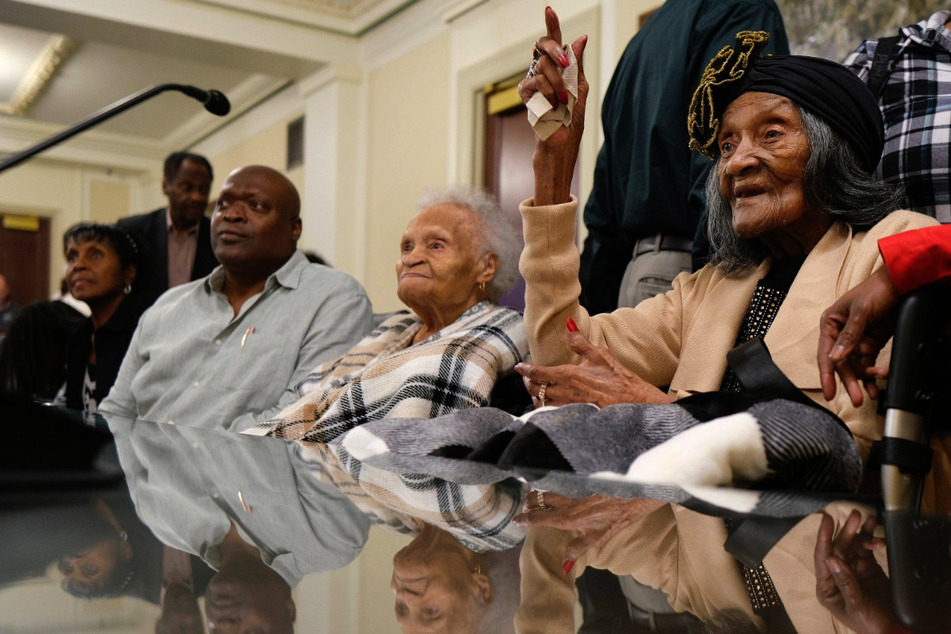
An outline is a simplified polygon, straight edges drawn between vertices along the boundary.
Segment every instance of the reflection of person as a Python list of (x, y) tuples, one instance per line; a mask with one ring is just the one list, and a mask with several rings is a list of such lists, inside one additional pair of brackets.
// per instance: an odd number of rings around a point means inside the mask
[(679, 0), (664, 3), (633, 37), (620, 58), (603, 101), (602, 118), (605, 140), (598, 156), (592, 191), (584, 210), (584, 220), (588, 233), (580, 263), (581, 303), (592, 313), (608, 312), (620, 306), (634, 306), (640, 301), (667, 290), (678, 273), (692, 270), (691, 250), (704, 208), (704, 183), (710, 163), (689, 150), (687, 133), (684, 127), (690, 95), (697, 84), (707, 61), (742, 29), (767, 31), (772, 34), (767, 53), (789, 53), (780, 12), (772, 0), (753, 2), (745, 0)]
[(272, 414), (297, 397), (293, 387), (322, 362), (338, 356), (369, 330), (371, 316), (368, 299), (359, 284), (343, 273), (311, 263), (295, 248), (301, 229), (299, 196), (293, 184), (277, 171), (260, 165), (234, 170), (223, 184), (212, 220), (212, 244), (222, 265), (206, 278), (170, 290), (143, 315), (110, 396), (99, 410), (126, 418), (211, 427), (243, 429)]
[(141, 305), (128, 296), (136, 276), (139, 258), (137, 247), (132, 237), (124, 231), (113, 226), (93, 223), (81, 223), (69, 229), (64, 237), (65, 258), (67, 262), (66, 279), (70, 294), (90, 306), (91, 316), (71, 338), (67, 364), (66, 407), (96, 413), (98, 404), (106, 397), (114, 382), (141, 313)]
[[(876, 172), (884, 181), (903, 185), (908, 208), (935, 217), (942, 223), (951, 223), (951, 185), (947, 176), (951, 165), (949, 160), (951, 124), (945, 114), (951, 105), (947, 83), (944, 79), (951, 70), (951, 10), (941, 10), (918, 23), (901, 27), (896, 39), (881, 68), (883, 75), (877, 94), (885, 126), (885, 143), (882, 157)], [(884, 42), (891, 38), (865, 40), (843, 63), (865, 81), (872, 82), (870, 76), (879, 64)]]
[(166, 158), (163, 169), (162, 191), (168, 199), (168, 207), (149, 213), (120, 219), (117, 225), (135, 236), (143, 251), (143, 267), (135, 291), (145, 306), (151, 305), (165, 290), (205, 276), (211, 272), (218, 263), (211, 247), (209, 219), (204, 216), (208, 203), (209, 192), (213, 177), (212, 167), (205, 157), (187, 152), (174, 152)]
[(59, 559), (58, 568), (63, 577), (62, 582), (63, 588), (72, 595), (85, 598), (95, 598), (120, 596), (131, 582), (134, 575), (132, 563), (134, 551), (127, 532), (120, 524), (112, 510), (102, 501), (95, 502), (97, 516), (101, 519), (102, 531), (99, 536), (99, 540), (87, 547), (64, 555)]
[(293, 632), (296, 618), (296, 606), (291, 594), (291, 587), (278, 573), (263, 563), (258, 548), (241, 538), (233, 523), (225, 538), (218, 546), (221, 558), (218, 572), (209, 582), (205, 595), (205, 610), (209, 633), (234, 631), (236, 626), (241, 631), (259, 631), (277, 634), (288, 634)]
[(121, 466), (138, 516), (164, 545), (201, 557), (212, 568), (221, 570), (224, 554), (219, 546), (234, 527), (241, 539), (255, 547), (261, 560), (293, 587), (304, 575), (339, 568), (354, 560), (366, 541), (370, 522), (335, 488), (317, 481), (297, 455), (296, 444), (268, 438), (256, 438), (226, 431), (127, 420), (108, 414), (109, 427), (114, 436)]
[(509, 290), (516, 276), (517, 244), (502, 211), (486, 193), (468, 188), (456, 187), (429, 192), (419, 203), (420, 212), (409, 222), (400, 242), (400, 258), (396, 265), (399, 298), (414, 311), (393, 315), (339, 359), (325, 363), (300, 384), (301, 399), (254, 432), (325, 443), (364, 422), (386, 418), (415, 417), (432, 418), (455, 410), (487, 405), (494, 384), (524, 358), (527, 347), (519, 313), (492, 303)]
[[(525, 319), (533, 360), (540, 364), (576, 363), (549, 368), (522, 364), (534, 395), (543, 394), (553, 405), (584, 399), (601, 406), (617, 402), (668, 402), (694, 392), (736, 389), (736, 379), (726, 371), (726, 351), (755, 336), (764, 335), (775, 363), (804, 394), (817, 402), (822, 398), (814, 358), (820, 312), (838, 295), (865, 278), (878, 266), (877, 238), (934, 222), (911, 212), (894, 212), (899, 195), (872, 176), (883, 144), (881, 114), (866, 87), (842, 66), (828, 61), (797, 56), (758, 58), (766, 34), (741, 32), (735, 47), (722, 50), (708, 67), (692, 104), (690, 120), (691, 145), (715, 160), (707, 185), (713, 261), (694, 275), (680, 275), (669, 293), (607, 315), (591, 316), (578, 305), (577, 252), (574, 246), (575, 201), (569, 195), (570, 178), (582, 131), (586, 84), (579, 78), (579, 96), (571, 124), (535, 146), (535, 196), (522, 205), (526, 243), (521, 266), (527, 283)], [(606, 517), (616, 528), (589, 542), (584, 564), (610, 568), (666, 590), (673, 606), (707, 619), (730, 607), (805, 632), (833, 631), (833, 625), (801, 583), (814, 572), (803, 564), (801, 535), (815, 535), (816, 515), (797, 525), (768, 555), (764, 564), (773, 580), (751, 568), (741, 577), (735, 560), (721, 548), (726, 536), (722, 521), (667, 504), (637, 520), (619, 504), (616, 515)], [(523, 575), (534, 592), (525, 599), (518, 619), (530, 629), (540, 623), (571, 622), (570, 571), (580, 573), (560, 557), (573, 536), (562, 530), (532, 529), (523, 552)], [(828, 406), (848, 425), (863, 456), (882, 433), (883, 422), (870, 403), (856, 409), (845, 395)], [(551, 99), (560, 81), (554, 59), (562, 47), (550, 32), (536, 45), (545, 52), (535, 70), (553, 84), (552, 90), (530, 77), (521, 83), (523, 99), (539, 89)], [(746, 577), (788, 602), (783, 611), (763, 605), (756, 595), (747, 596)], [(580, 329), (565, 342), (565, 322), (571, 317)], [(580, 60), (585, 40), (572, 44)]]
[(884, 541), (872, 536), (877, 522), (872, 514), (863, 522), (861, 513), (855, 509), (849, 516), (837, 537), (833, 540), (834, 522), (830, 516), (823, 515), (820, 525), (814, 553), (814, 562), (816, 573), (816, 594), (820, 604), (831, 612), (839, 621), (859, 633), (893, 632), (900, 625), (892, 607), (891, 590), (888, 577), (873, 556), (873, 549), (884, 548)]
[(403, 632), (503, 633), (513, 631), (512, 619), (519, 600), (517, 561), (518, 550), (479, 554), (468, 549), (446, 532), (425, 523), (418, 535), (393, 557), (393, 572), (390, 585), (395, 595), (395, 614)]
[(886, 370), (875, 366), (877, 355), (894, 332), (893, 317), (901, 296), (919, 287), (936, 282), (948, 283), (951, 279), (951, 228), (943, 225), (895, 235), (879, 240), (879, 247), (885, 263), (866, 280), (841, 297), (822, 314), (818, 360), (824, 395), (831, 400), (837, 392), (835, 373), (839, 376), (845, 389), (856, 406), (862, 404), (863, 398), (860, 382), (864, 384), (870, 396), (876, 398), (878, 391), (875, 379), (886, 376)]

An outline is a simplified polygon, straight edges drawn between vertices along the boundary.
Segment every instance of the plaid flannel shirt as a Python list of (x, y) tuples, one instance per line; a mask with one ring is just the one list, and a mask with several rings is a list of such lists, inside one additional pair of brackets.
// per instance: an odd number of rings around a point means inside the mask
[[(951, 223), (951, 174), (949, 170), (949, 148), (951, 144), (951, 32), (944, 26), (951, 12), (944, 10), (917, 24), (902, 27), (890, 61), (889, 74), (879, 99), (885, 125), (885, 145), (882, 158), (876, 173), (887, 182), (901, 184), (905, 187), (907, 204), (910, 209), (935, 217), (942, 223)], [(867, 40), (845, 60), (844, 65), (867, 81), (879, 40)]]

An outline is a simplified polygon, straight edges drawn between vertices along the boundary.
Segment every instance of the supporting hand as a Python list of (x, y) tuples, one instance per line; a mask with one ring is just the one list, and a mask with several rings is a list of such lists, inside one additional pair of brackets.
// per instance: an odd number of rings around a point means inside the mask
[(537, 398), (543, 382), (545, 386), (545, 404), (560, 405), (579, 402), (592, 403), (600, 407), (621, 403), (672, 403), (675, 399), (644, 380), (623, 366), (606, 348), (595, 346), (580, 332), (569, 331), (567, 335), (569, 347), (584, 360), (581, 364), (546, 367), (523, 363), (516, 365), (515, 370), (524, 377), (526, 387), (533, 398)]
[(894, 314), (899, 298), (885, 267), (881, 267), (866, 280), (846, 293), (822, 314), (820, 322), (820, 333), (817, 358), (823, 392), (826, 399), (831, 400), (836, 393), (835, 372), (839, 375), (855, 407), (861, 406), (863, 399), (860, 382), (864, 383), (870, 398), (878, 398), (878, 388), (874, 380), (887, 376), (887, 370), (874, 365), (878, 354), (894, 332)]

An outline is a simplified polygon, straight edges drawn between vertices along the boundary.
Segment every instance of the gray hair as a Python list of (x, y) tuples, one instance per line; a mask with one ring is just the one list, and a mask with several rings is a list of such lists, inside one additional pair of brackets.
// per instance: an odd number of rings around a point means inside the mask
[[(903, 189), (884, 182), (864, 170), (850, 145), (823, 120), (797, 105), (811, 152), (803, 173), (803, 189), (806, 202), (813, 210), (828, 213), (833, 219), (847, 223), (856, 231), (867, 230), (891, 212), (901, 207), (903, 199)], [(711, 245), (711, 263), (719, 267), (726, 274), (740, 273), (758, 265), (769, 253), (763, 242), (756, 238), (741, 238), (733, 231), (731, 206), (720, 191), (718, 170), (721, 158), (717, 157), (706, 179), (706, 193), (708, 218), (707, 230)]]
[(500, 207), (495, 198), (484, 189), (465, 185), (453, 185), (429, 190), (417, 201), (417, 210), (421, 211), (439, 205), (454, 205), (468, 210), (479, 218), (477, 230), (478, 240), (477, 248), (479, 258), (493, 252), (498, 258), (498, 266), (495, 276), (487, 285), (489, 301), (495, 302), (513, 287), (518, 275), (518, 260), (521, 248), (517, 230), (510, 219)]

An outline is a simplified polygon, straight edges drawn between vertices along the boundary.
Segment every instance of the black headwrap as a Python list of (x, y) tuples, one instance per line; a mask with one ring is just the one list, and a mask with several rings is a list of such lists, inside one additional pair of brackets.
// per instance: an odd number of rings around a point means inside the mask
[(744, 31), (737, 34), (736, 48), (725, 47), (709, 62), (691, 102), (688, 118), (688, 130), (691, 148), (710, 158), (715, 158), (721, 115), (728, 105), (744, 92), (755, 91), (780, 95), (822, 119), (851, 146), (864, 169), (872, 173), (880, 159), (884, 143), (882, 118), (875, 97), (861, 80), (842, 65), (825, 59), (803, 56), (758, 57), (769, 38), (768, 33)]

